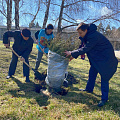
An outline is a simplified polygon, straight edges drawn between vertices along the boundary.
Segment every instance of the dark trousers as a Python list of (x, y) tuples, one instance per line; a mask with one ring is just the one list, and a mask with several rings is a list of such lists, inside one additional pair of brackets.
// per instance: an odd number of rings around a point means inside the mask
[[(18, 58), (13, 52), (12, 54), (12, 58), (10, 63), (8, 75), (10, 75), (10, 76), (15, 74), (16, 67), (17, 67)], [(27, 66), (23, 63), (23, 75), (25, 76), (29, 76), (29, 67)], [(20, 54), (25, 60), (25, 62), (29, 64), (28, 57), (26, 56), (22, 56), (22, 53), (21, 52), (17, 52), (19, 56)]]
[[(91, 65), (89, 72), (89, 78), (87, 83), (86, 88), (87, 91), (92, 92), (94, 88), (95, 84), (95, 82), (98, 72), (95, 68), (95, 67)], [(101, 100), (108, 100), (109, 86), (109, 81), (106, 80), (101, 77), (101, 91), (102, 95)]]

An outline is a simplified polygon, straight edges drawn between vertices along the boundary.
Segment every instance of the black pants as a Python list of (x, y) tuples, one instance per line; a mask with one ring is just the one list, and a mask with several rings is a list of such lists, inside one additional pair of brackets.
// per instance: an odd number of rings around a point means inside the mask
[[(13, 52), (12, 54), (12, 58), (10, 63), (8, 75), (10, 75), (10, 76), (15, 74), (16, 67), (17, 67), (18, 58)], [(25, 76), (29, 76), (29, 67), (23, 63), (23, 75)], [(25, 62), (29, 64), (28, 57), (29, 56), (25, 56), (23, 57), (21, 52), (17, 52), (19, 56), (20, 54), (25, 60)]]
[[(89, 78), (86, 86), (86, 90), (89, 90), (87, 91), (92, 92), (94, 88), (95, 84), (95, 82), (98, 72), (92, 64), (89, 71)], [(104, 79), (101, 77), (101, 94), (102, 92), (101, 100), (108, 100), (109, 86), (109, 79), (108, 81)]]

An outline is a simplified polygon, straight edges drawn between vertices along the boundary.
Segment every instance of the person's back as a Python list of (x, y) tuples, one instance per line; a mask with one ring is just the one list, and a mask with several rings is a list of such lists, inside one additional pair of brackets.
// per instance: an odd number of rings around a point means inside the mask
[(88, 58), (90, 56), (92, 58), (96, 61), (104, 60), (108, 60), (112, 58), (115, 58), (114, 50), (112, 45), (108, 39), (103, 35), (100, 33), (96, 31), (91, 35), (88, 35), (87, 39), (89, 39), (91, 37), (92, 38), (93, 36), (93, 40), (96, 41), (97, 41), (95, 45), (91, 50), (87, 52)]

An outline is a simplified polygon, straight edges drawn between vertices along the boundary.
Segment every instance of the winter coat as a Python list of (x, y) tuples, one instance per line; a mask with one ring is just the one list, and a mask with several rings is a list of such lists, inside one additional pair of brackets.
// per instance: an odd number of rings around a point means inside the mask
[(12, 47), (13, 47), (13, 51), (14, 49), (18, 54), (18, 52), (22, 53), (22, 56), (28, 57), (31, 51), (32, 51), (33, 43), (34, 42), (32, 38), (30, 36), (28, 40), (24, 40), (21, 34), (21, 31), (8, 31), (4, 33), (3, 38), (3, 44), (8, 44), (9, 43), (8, 40), (9, 37), (13, 37), (14, 39), (14, 43)]
[(95, 30), (97, 30), (97, 26), (94, 24), (90, 24), (87, 30), (87, 32), (85, 36), (83, 37), (85, 38), (81, 38), (85, 45), (85, 46), (76, 50), (72, 51), (71, 55), (73, 56), (71, 57), (77, 58), (78, 56), (83, 54), (86, 53), (88, 57), (90, 64), (94, 66), (97, 70), (101, 76), (104, 80), (108, 80), (113, 76), (117, 69), (118, 61), (116, 57), (115, 58), (114, 50), (111, 44), (107, 38), (103, 35), (97, 31)]

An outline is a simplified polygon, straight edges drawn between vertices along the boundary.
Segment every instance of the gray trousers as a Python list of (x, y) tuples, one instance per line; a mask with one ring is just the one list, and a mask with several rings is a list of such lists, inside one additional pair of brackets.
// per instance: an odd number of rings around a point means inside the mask
[(35, 70), (38, 70), (40, 64), (43, 54), (43, 53), (38, 50), (37, 58), (36, 59)]

